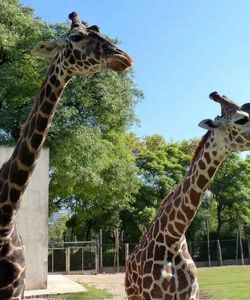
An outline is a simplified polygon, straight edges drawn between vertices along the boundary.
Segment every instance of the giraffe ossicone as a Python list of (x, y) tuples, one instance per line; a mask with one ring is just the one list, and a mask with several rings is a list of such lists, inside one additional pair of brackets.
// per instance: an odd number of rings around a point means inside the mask
[(132, 59), (123, 51), (118, 48), (100, 33), (98, 27), (94, 25), (89, 27), (86, 23), (82, 23), (76, 13), (71, 13), (69, 16), (72, 22), (70, 31), (62, 38), (54, 41), (38, 43), (33, 50), (33, 54), (45, 57), (52, 58), (52, 62), (45, 79), (34, 101), (31, 112), (22, 128), (19, 139), (12, 155), (8, 161), (4, 163), (0, 170), (0, 299), (9, 300), (18, 300), (23, 299), (24, 291), (24, 274), (25, 270), (24, 251), (23, 244), (16, 228), (16, 215), (19, 208), (23, 193), (27, 187), (30, 178), (40, 153), (59, 100), (68, 81), (75, 75), (83, 75), (100, 71), (104, 68), (109, 68), (115, 71), (124, 71), (132, 65)]
[(225, 96), (221, 96), (215, 92), (210, 94), (210, 98), (221, 105), (221, 115), (216, 117), (214, 120), (208, 119), (202, 121), (198, 124), (203, 128), (208, 130), (200, 142), (196, 149), (189, 169), (183, 179), (177, 186), (175, 190), (170, 192), (162, 201), (156, 216), (138, 245), (130, 255), (126, 267), (125, 288), (128, 296), (128, 300), (154, 300), (158, 299), (170, 300), (199, 299), (199, 291), (196, 271), (196, 267), (188, 251), (187, 243), (185, 237), (185, 233), (192, 221), (199, 207), (202, 196), (215, 173), (225, 158), (233, 151), (241, 151), (250, 150), (250, 102), (240, 106)]

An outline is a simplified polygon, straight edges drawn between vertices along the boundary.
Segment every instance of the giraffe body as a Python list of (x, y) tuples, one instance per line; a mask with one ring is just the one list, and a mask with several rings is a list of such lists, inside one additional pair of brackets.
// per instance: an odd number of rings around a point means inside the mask
[(172, 300), (186, 300), (190, 299), (195, 300), (199, 299), (199, 291), (196, 272), (196, 267), (188, 251), (187, 243), (185, 237), (185, 233), (193, 219), (199, 207), (202, 196), (213, 176), (223, 161), (231, 151), (250, 150), (250, 124), (249, 120), (250, 104), (246, 104), (241, 107), (234, 103), (224, 96), (220, 97), (217, 93), (213, 93), (209, 96), (216, 102), (220, 102), (222, 109), (222, 115), (214, 120), (205, 120), (200, 123), (200, 126), (209, 130), (202, 139), (196, 150), (190, 167), (185, 177), (169, 195), (163, 199), (157, 214), (155, 218), (139, 244), (131, 254), (127, 262), (125, 284), (127, 294), (129, 300), (167, 299)]
[(24, 258), (24, 246), (16, 228), (16, 215), (21, 203), (22, 196), (26, 188), (37, 161), (58, 103), (65, 87), (69, 80), (75, 75), (82, 75), (100, 71), (105, 67), (118, 71), (124, 70), (131, 66), (132, 60), (127, 54), (108, 41), (100, 34), (97, 26), (93, 26), (89, 27), (81, 22), (76, 13), (71, 13), (69, 16), (72, 21), (71, 29), (64, 39), (50, 42), (41, 42), (34, 48), (33, 53), (37, 55), (53, 58), (52, 62), (41, 88), (37, 96), (34, 101), (31, 113), (22, 128), (18, 142), (12, 155), (8, 161), (4, 163), (0, 170), (0, 299), (6, 300), (10, 299), (14, 300), (23, 299), (24, 289), (25, 261)]
[[(149, 239), (144, 241), (143, 243), (134, 250), (128, 262), (128, 270), (126, 273), (126, 288), (129, 299), (139, 300), (146, 299), (198, 299), (198, 285), (196, 277), (196, 267), (188, 251), (185, 237), (176, 243), (174, 247), (169, 247), (162, 241), (151, 242), (149, 233)], [(149, 229), (153, 231), (157, 225), (152, 224), (152, 228)], [(163, 237), (159, 235), (158, 240), (159, 240)]]

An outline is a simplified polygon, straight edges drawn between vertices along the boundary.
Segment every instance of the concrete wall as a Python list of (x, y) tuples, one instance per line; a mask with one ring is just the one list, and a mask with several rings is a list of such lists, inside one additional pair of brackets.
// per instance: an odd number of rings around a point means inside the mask
[[(18, 229), (22, 237), (25, 246), (26, 268), (26, 289), (42, 289), (47, 287), (48, 253), (48, 194), (49, 176), (48, 178), (49, 170), (49, 153), (48, 149), (43, 149), (27, 189), (24, 195), (20, 210), (18, 213)], [(11, 155), (14, 149), (9, 147), (0, 147), (0, 165), (2, 165)]]

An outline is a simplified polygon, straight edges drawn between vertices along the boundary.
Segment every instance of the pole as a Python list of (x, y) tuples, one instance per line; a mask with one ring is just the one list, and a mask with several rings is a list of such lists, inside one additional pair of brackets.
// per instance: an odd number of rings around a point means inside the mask
[(223, 266), (222, 254), (221, 251), (220, 241), (221, 240), (217, 239), (217, 250), (218, 260), (219, 266)]
[(66, 252), (65, 250), (66, 260), (66, 273), (69, 274), (70, 272), (70, 252), (71, 248), (69, 247), (67, 247), (65, 248)]
[(129, 256), (129, 243), (125, 243), (125, 265), (126, 267)]
[(95, 262), (96, 273), (99, 273), (100, 272), (99, 257), (99, 243), (97, 240), (95, 243), (95, 259), (96, 257)]
[(241, 257), (241, 265), (244, 265), (244, 256), (243, 249), (242, 240), (241, 233), (240, 224), (238, 224), (239, 238), (240, 253)]
[(210, 250), (210, 246), (209, 231), (209, 224), (207, 219), (206, 223), (207, 233), (207, 244), (208, 258), (208, 266), (211, 267), (211, 259)]
[(238, 262), (238, 230), (237, 228), (236, 235), (236, 248), (235, 261), (236, 266)]
[[(54, 271), (54, 250), (52, 247), (52, 274)], [(250, 251), (249, 254), (250, 256)]]
[(99, 242), (100, 256), (99, 254), (100, 258), (100, 272), (102, 272), (103, 268), (103, 238), (102, 229), (100, 229), (99, 232)]
[(248, 250), (249, 264), (250, 262), (250, 236), (247, 236), (247, 240)]
[(81, 253), (81, 261), (82, 265), (81, 263), (82, 272), (84, 268), (84, 243), (81, 249), (82, 250)]
[(121, 271), (120, 270), (119, 261), (119, 232), (117, 227), (115, 230), (115, 250), (116, 256), (117, 268), (117, 272)]

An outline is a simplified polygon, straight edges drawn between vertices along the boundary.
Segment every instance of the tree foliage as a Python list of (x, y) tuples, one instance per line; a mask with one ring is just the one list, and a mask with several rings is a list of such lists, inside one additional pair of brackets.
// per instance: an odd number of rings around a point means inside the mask
[(173, 189), (178, 182), (182, 179), (189, 165), (191, 159), (191, 155), (197, 142), (196, 140), (177, 142), (166, 142), (162, 136), (156, 135), (146, 137), (141, 141), (138, 139), (134, 138), (134, 149), (133, 151), (136, 158), (136, 163), (139, 170), (139, 177), (141, 180), (141, 186), (139, 192), (136, 194), (134, 203), (130, 210), (123, 211), (121, 217), (123, 221), (123, 229), (125, 232), (125, 238), (129, 241), (137, 241), (153, 219), (161, 201), (169, 191)]
[(18, 139), (19, 131), (21, 125), (25, 120), (31, 108), (32, 98), (36, 93), (41, 83), (42, 77), (44, 73), (46, 62), (41, 60), (34, 59), (30, 54), (30, 51), (39, 40), (50, 39), (59, 34), (64, 26), (62, 25), (54, 26), (47, 24), (40, 19), (33, 16), (33, 10), (29, 7), (24, 7), (17, 1), (2, 0), (0, 4), (0, 95), (0, 126), (1, 130), (0, 140), (6, 143)]
[(138, 191), (139, 181), (137, 175), (137, 170), (134, 163), (134, 159), (126, 146), (126, 137), (114, 136), (112, 142), (102, 138), (99, 130), (87, 129), (85, 126), (64, 137), (64, 140), (53, 143), (52, 150), (54, 154), (52, 157), (52, 163), (55, 167), (53, 170), (51, 190), (53, 194), (51, 196), (54, 205), (60, 204), (68, 208), (72, 215), (72, 219), (68, 224), (79, 238), (89, 238), (90, 229), (98, 230), (104, 228), (119, 226), (119, 215), (120, 211), (130, 206), (133, 196)]
[(64, 241), (64, 237), (65, 237), (67, 231), (67, 227), (66, 224), (69, 218), (67, 215), (61, 215), (54, 221), (49, 223), (48, 233), (49, 235), (49, 242), (60, 242)]
[(244, 159), (238, 153), (234, 153), (225, 160), (216, 174), (211, 184), (209, 189), (211, 193), (210, 196), (210, 200), (215, 202), (216, 206), (216, 218), (217, 220), (216, 237), (221, 238), (222, 231), (231, 233), (232, 229), (237, 230), (237, 223), (245, 224), (249, 224), (250, 220), (249, 216), (250, 208), (250, 157), (248, 156)]

